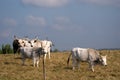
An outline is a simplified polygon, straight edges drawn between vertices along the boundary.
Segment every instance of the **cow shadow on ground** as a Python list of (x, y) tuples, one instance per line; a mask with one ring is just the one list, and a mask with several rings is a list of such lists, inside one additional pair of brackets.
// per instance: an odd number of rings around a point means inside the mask
[(18, 63), (14, 62), (4, 62), (5, 65), (15, 64), (19, 64)]
[(72, 67), (70, 67), (66, 66), (66, 67), (63, 68), (67, 70), (72, 70)]
[(13, 59), (23, 59), (20, 57), (16, 57)]
[[(4, 63), (5, 65), (16, 64), (18, 65), (19, 63), (16, 62), (16, 60), (15, 61), (5, 61)], [(19, 60), (23, 58), (19, 57), (14, 57), (16, 58), (13, 58), (18, 60), (19, 58)]]

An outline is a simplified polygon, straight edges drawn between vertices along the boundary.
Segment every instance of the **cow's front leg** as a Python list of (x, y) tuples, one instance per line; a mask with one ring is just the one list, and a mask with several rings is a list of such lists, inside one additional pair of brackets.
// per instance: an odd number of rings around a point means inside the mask
[(93, 62), (89, 62), (89, 67), (92, 71), (93, 72), (94, 72), (94, 68), (92, 67), (94, 67), (94, 63)]
[(37, 63), (36, 61), (37, 64), (37, 67), (39, 67), (39, 59), (37, 59)]
[(44, 54), (44, 59), (46, 59), (46, 55), (48, 54)]
[(22, 65), (25, 65), (25, 58), (22, 58)]
[(35, 57), (34, 59), (33, 57), (33, 65), (35, 68), (36, 61)]
[(48, 52), (49, 60), (50, 58), (50, 52)]

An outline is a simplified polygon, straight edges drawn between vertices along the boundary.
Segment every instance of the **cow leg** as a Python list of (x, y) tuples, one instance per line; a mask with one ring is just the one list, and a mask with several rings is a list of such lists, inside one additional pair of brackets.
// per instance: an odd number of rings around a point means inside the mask
[(94, 69), (93, 66), (94, 68), (94, 63), (89, 61), (89, 67), (94, 73)]
[(37, 61), (37, 67), (39, 67), (39, 58)]
[(22, 65), (25, 65), (25, 58), (22, 58)]
[(34, 57), (33, 59), (33, 64), (34, 68), (36, 64), (36, 59)]
[(73, 58), (72, 60), (73, 68), (72, 68), (74, 71), (77, 63), (76, 59)]
[(94, 69), (92, 65), (91, 68), (94, 73)]
[(78, 69), (80, 69), (80, 61), (78, 60), (76, 60)]
[(50, 58), (50, 52), (48, 52), (49, 60)]
[(46, 59), (46, 55), (48, 54), (44, 54), (44, 59)]
[(39, 66), (39, 58), (40, 57), (36, 58), (36, 62), (38, 68)]

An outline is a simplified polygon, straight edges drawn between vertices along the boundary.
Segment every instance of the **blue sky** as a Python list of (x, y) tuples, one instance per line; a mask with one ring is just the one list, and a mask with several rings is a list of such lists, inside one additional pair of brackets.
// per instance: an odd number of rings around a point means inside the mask
[(15, 35), (20, 38), (24, 38), (22, 37), (27, 36), (30, 38), (35, 38), (36, 35), (40, 39), (46, 39), (46, 37), (50, 40), (52, 40), (55, 45), (54, 49), (55, 48), (56, 48), (60, 50), (69, 50), (74, 47), (91, 48), (120, 48), (120, 0), (0, 0), (0, 45), (8, 43), (12, 44), (14, 34)]

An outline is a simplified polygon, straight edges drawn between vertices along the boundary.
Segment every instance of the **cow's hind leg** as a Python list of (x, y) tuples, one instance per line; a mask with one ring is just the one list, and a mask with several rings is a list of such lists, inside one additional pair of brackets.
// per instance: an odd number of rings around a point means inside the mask
[(72, 60), (72, 64), (73, 66), (72, 68), (74, 71), (77, 63), (76, 59), (73, 58)]
[(80, 62), (77, 58), (76, 63), (79, 71), (80, 67)]

